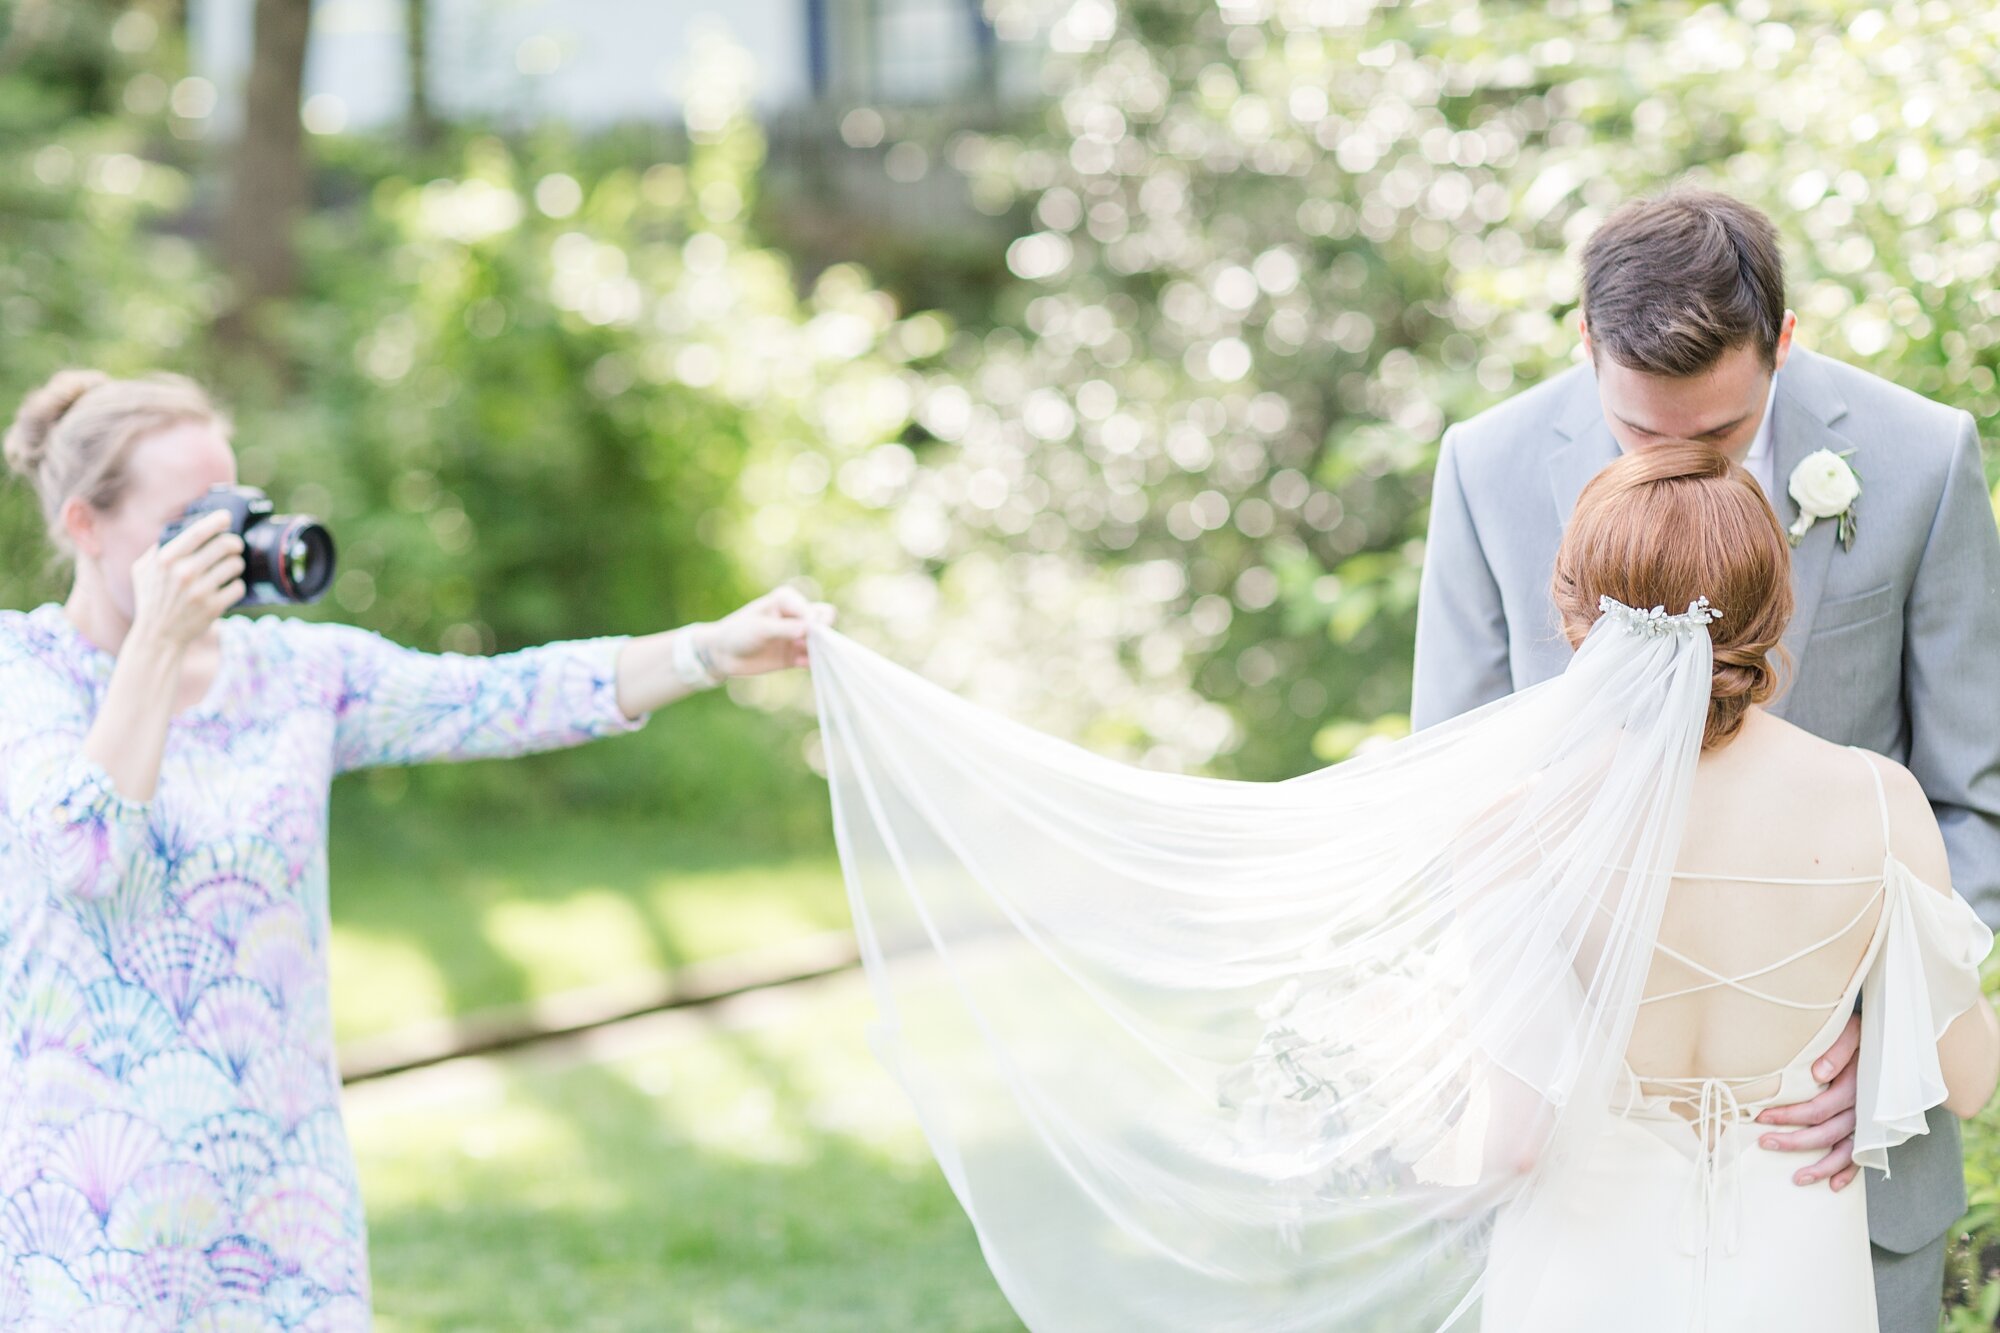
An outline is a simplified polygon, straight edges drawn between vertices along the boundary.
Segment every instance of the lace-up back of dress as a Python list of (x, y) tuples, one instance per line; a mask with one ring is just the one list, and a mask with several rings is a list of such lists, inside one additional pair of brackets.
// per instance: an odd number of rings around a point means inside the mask
[(1781, 795), (1772, 816), (1772, 835), (1759, 846), (1746, 845), (1744, 811), (1734, 811), (1722, 836), (1706, 836), (1698, 801), (1664, 913), (1642, 1003), (1627, 1050), (1627, 1064), (1643, 1093), (1673, 1099), (1676, 1110), (1696, 1119), (1701, 1082), (1725, 1082), (1743, 1103), (1776, 1095), (1783, 1072), (1803, 1055), (1816, 1056), (1851, 1010), (1857, 979), (1875, 938), (1884, 905), (1887, 822), (1874, 762), (1856, 754), (1875, 780), (1865, 807), (1822, 810), (1816, 819), (1786, 813)]

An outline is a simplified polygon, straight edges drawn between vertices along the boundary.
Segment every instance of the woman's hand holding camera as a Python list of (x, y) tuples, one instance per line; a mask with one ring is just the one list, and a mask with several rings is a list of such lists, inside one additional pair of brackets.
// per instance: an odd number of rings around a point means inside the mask
[(209, 513), (164, 544), (149, 549), (133, 563), (133, 618), (118, 652), (106, 696), (83, 745), (84, 754), (102, 768), (120, 794), (129, 800), (150, 801), (156, 788), (168, 727), (178, 702), (187, 653), (243, 595), (243, 542), (232, 531), (228, 512)]
[(174, 652), (184, 651), (207, 633), (217, 620), (243, 597), (244, 543), (230, 530), (231, 515), (220, 511), (207, 514), (163, 545), (148, 550), (133, 565), (134, 614), (131, 633), (154, 641)]

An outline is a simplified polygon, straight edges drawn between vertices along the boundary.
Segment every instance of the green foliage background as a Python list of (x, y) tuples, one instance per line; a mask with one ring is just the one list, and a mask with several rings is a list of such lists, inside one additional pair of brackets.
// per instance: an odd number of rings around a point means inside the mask
[[(1785, 231), (1803, 340), (1993, 419), (1997, 412), (1992, 131), (1998, 19), (1974, 5), (1405, 4), (1082, 0), (1037, 8), (1051, 97), (1010, 132), (951, 131), (935, 112), (889, 112), (890, 133), (927, 138), (981, 206), (1020, 232), (982, 309), (916, 313), (851, 263), (812, 278), (764, 239), (819, 200), (760, 196), (763, 137), (739, 112), (752, 71), (721, 49), (698, 61), (689, 123), (582, 138), (556, 125), (508, 135), (468, 127), (423, 152), (388, 134), (319, 139), (304, 293), (279, 315), (283, 375), (230, 361), (209, 337), (225, 289), (204, 246), (226, 163), (180, 106), (178, 43), (148, 8), (75, 5), (0, 85), (0, 323), (10, 337), (0, 387), (11, 398), (63, 363), (182, 368), (210, 379), (236, 408), (246, 475), (337, 523), (349, 568), (330, 609), (421, 645), (487, 649), (718, 614), (777, 578), (800, 578), (954, 686), (1144, 762), (1267, 777), (1298, 771), (1394, 725), (1404, 703), (1429, 463), (1440, 428), (1563, 366), (1573, 353), (1574, 245), (1616, 201), (1682, 178), (1709, 180), (1767, 207)], [(589, 800), (675, 789), (665, 754), (603, 786), (565, 760), (449, 782), (502, 798), (515, 780)], [(42, 563), (32, 507), (17, 487), (0, 508), (6, 598), (20, 603), (61, 589)], [(797, 689), (749, 692), (781, 715)]]

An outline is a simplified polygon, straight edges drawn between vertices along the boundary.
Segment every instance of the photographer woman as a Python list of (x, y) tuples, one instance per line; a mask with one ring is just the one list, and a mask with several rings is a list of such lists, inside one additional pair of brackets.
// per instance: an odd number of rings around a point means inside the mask
[(327, 811), (332, 777), (362, 766), (526, 754), (638, 728), (650, 712), (721, 678), (806, 665), (806, 627), (832, 611), (782, 587), (721, 620), (639, 638), (558, 643), (491, 658), (416, 653), (359, 629), (279, 617), (223, 618), (245, 593), (243, 546), (226, 513), (208, 513), (162, 546), (161, 531), (210, 487), (237, 479), (226, 423), (195, 384), (173, 376), (119, 381), (96, 372), (63, 371), (29, 397), (4, 439), (6, 461), (37, 490), (52, 541), (75, 562), (68, 602), (0, 615), (0, 1135), (0, 1326), (110, 1316), (120, 1327), (363, 1329), (370, 1320), (363, 1209), (341, 1115), (328, 995)]

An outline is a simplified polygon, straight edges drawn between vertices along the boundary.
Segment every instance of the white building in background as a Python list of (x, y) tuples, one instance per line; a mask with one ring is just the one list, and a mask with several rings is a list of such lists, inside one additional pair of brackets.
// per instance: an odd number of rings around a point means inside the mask
[[(977, 96), (1008, 100), (1034, 91), (1032, 55), (1017, 43), (998, 43), (976, 0), (316, 0), (305, 82), (307, 123), (324, 133), (400, 122), (409, 96), (405, 4), (428, 4), (428, 89), (436, 114), (525, 122), (551, 117), (584, 127), (678, 118), (681, 89), (700, 34), (718, 29), (749, 54), (753, 104), (766, 116), (818, 103), (941, 104)], [(191, 63), (219, 92), (214, 128), (233, 134), (249, 62), (254, 0), (188, 0)]]

